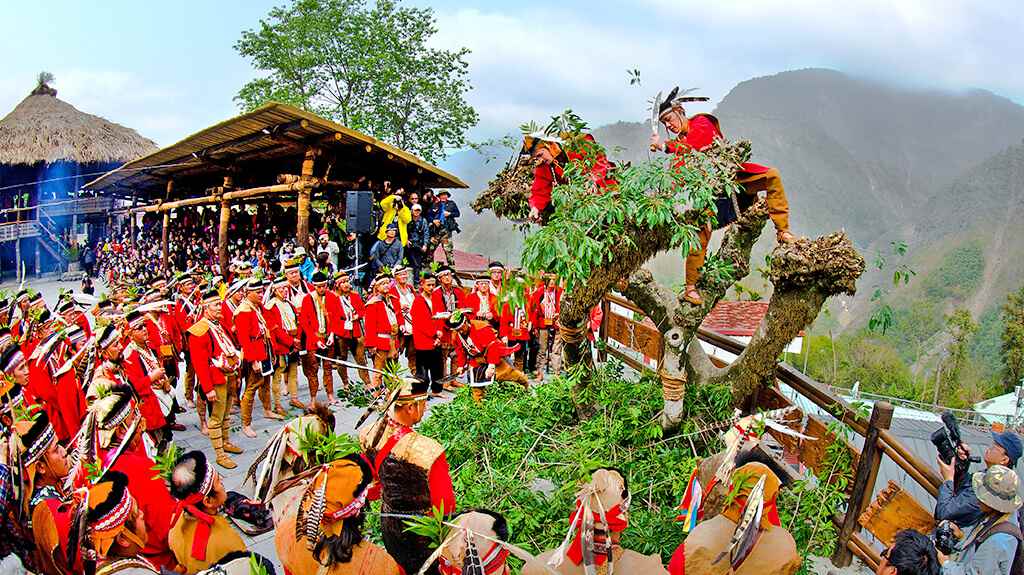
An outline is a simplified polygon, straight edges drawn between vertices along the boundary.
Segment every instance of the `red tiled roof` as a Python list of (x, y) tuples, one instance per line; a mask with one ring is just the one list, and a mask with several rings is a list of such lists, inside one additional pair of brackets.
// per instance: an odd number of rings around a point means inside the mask
[[(767, 313), (769, 304), (767, 301), (720, 301), (705, 318), (700, 326), (723, 335), (738, 337), (752, 337), (756, 331), (761, 321)], [(800, 336), (804, 335), (801, 330)]]
[[(471, 253), (458, 250), (454, 250), (455, 269), (458, 271), (481, 271), (486, 270), (490, 261), (488, 257), (480, 254)], [(439, 246), (434, 254), (434, 260), (442, 263), (446, 261), (443, 249)]]

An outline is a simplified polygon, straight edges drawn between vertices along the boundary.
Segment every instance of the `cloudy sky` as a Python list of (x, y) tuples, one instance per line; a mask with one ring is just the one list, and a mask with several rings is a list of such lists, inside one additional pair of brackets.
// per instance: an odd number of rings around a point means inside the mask
[[(723, 0), (696, 2), (686, 0), (495, 2), (406, 0), (411, 4), (434, 7), (440, 30), (434, 42), (443, 47), (468, 47), (474, 91), (469, 96), (482, 118), (472, 137), (483, 138), (510, 132), (527, 119), (540, 120), (569, 106), (593, 123), (642, 119), (649, 94), (676, 84), (699, 88), (717, 102), (739, 81), (795, 68), (824, 67), (913, 87), (949, 90), (986, 89), (1024, 104), (1024, 75), (1015, 61), (1024, 51), (1024, 23), (1013, 0), (968, 1), (876, 0)], [(232, 96), (256, 73), (232, 48), (242, 30), (255, 27), (270, 7), (285, 0), (179, 0), (157, 3), (115, 0), (93, 2), (0, 0), (5, 32), (0, 38), (0, 52), (6, 56), (0, 79), (0, 116), (28, 94), (40, 69), (54, 72), (59, 96), (79, 108), (126, 125), (165, 145), (238, 112)], [(626, 69), (641, 70), (642, 87), (629, 86)]]

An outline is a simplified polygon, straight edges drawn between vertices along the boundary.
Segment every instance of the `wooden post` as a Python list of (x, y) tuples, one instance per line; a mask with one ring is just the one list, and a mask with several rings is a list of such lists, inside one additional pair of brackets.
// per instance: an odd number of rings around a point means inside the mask
[(874, 406), (865, 436), (863, 448), (856, 471), (846, 513), (839, 531), (837, 545), (832, 557), (832, 563), (837, 567), (848, 567), (852, 561), (852, 551), (849, 544), (851, 537), (859, 530), (858, 520), (866, 505), (871, 500), (883, 452), (878, 440), (881, 430), (890, 428), (894, 409), (889, 402), (877, 402)]
[[(136, 246), (136, 235), (135, 231), (136, 219), (134, 212), (129, 214), (130, 222), (130, 245), (134, 250)], [(133, 208), (137, 206), (137, 199), (136, 192), (137, 191), (133, 190), (132, 195), (132, 206)]]
[[(305, 185), (297, 191), (297, 227), (296, 234), (297, 246), (306, 247), (306, 241), (309, 231), (309, 221), (310, 209), (311, 189), (311, 185)], [(309, 147), (306, 151), (302, 165), (301, 174), (302, 183), (312, 183), (315, 160), (320, 152), (318, 148), (314, 147)]]
[[(161, 242), (161, 248), (162, 268), (166, 273), (169, 269), (169, 219), (170, 211), (163, 211), (162, 219)], [(169, 180), (166, 186), (165, 201), (169, 198), (173, 190), (173, 180)]]
[(218, 252), (221, 276), (227, 280), (228, 276), (228, 230), (230, 218), (230, 200), (223, 198), (223, 190), (229, 189), (232, 184), (232, 180), (231, 176), (225, 176), (222, 191), (218, 194), (222, 198), (220, 202), (221, 207), (219, 224), (218, 247)]
[(169, 219), (170, 211), (164, 211), (162, 217), (161, 244), (162, 269), (166, 272), (169, 270)]

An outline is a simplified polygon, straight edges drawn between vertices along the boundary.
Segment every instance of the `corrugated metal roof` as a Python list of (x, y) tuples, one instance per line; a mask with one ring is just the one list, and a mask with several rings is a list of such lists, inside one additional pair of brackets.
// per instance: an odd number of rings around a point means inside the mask
[[(701, 327), (724, 335), (736, 337), (752, 337), (755, 333), (768, 311), (769, 301), (719, 301), (702, 322)], [(799, 335), (803, 336), (803, 330)]]
[(334, 155), (332, 178), (360, 177), (397, 180), (400, 174), (414, 179), (427, 188), (468, 188), (461, 179), (403, 150), (314, 114), (285, 104), (271, 102), (253, 111), (227, 120), (205, 129), (172, 145), (130, 162), (88, 183), (85, 188), (99, 192), (123, 195), (130, 189), (144, 198), (158, 193), (162, 198), (168, 180), (199, 178), (205, 175), (221, 176), (225, 173), (224, 164), (228, 162), (244, 162), (264, 168), (268, 160), (293, 163), (289, 173), (298, 173), (305, 147), (315, 145)]

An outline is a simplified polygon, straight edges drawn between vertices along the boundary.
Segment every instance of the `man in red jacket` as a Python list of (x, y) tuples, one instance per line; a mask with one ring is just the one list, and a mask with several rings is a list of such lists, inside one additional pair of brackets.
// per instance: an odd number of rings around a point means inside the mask
[(561, 355), (561, 343), (558, 334), (558, 319), (563, 289), (558, 285), (557, 278), (554, 274), (545, 274), (543, 287), (539, 287), (533, 292), (531, 305), (534, 315), (532, 322), (538, 333), (539, 344), (536, 380), (541, 381), (550, 367), (551, 374), (560, 373)]
[(270, 329), (273, 351), (276, 361), (276, 367), (271, 386), (275, 409), (279, 413), (284, 413), (280, 400), (280, 388), (286, 389), (290, 398), (290, 405), (304, 411), (307, 407), (298, 400), (298, 377), (297, 379), (299, 338), (298, 311), (290, 304), (288, 282), (283, 276), (274, 282), (272, 296), (265, 306), (265, 318)]
[[(178, 565), (169, 547), (167, 537), (177, 504), (171, 496), (163, 479), (154, 471), (155, 463), (147, 453), (142, 432), (145, 428), (144, 420), (127, 390), (114, 390), (111, 394), (95, 401), (90, 409), (95, 415), (94, 424), (97, 428), (90, 433), (99, 438), (96, 455), (102, 470), (122, 473), (126, 476), (128, 489), (137, 501), (146, 527), (146, 536), (141, 554), (154, 564), (173, 571)], [(75, 474), (76, 486), (81, 487), (86, 485), (83, 474)]]
[[(185, 363), (184, 386), (184, 395), (187, 402), (191, 405), (195, 404), (194, 394), (195, 376), (187, 345), (188, 341), (186, 330), (194, 324), (202, 312), (195, 299), (196, 293), (194, 282), (189, 276), (182, 276), (178, 279), (177, 287), (178, 291), (172, 313), (174, 320), (176, 333), (180, 334), (180, 350)], [(205, 425), (205, 414), (203, 410), (199, 410), (201, 423)]]
[(311, 404), (316, 401), (318, 389), (318, 372), (323, 368), (323, 383), (330, 406), (339, 402), (334, 396), (333, 381), (333, 367), (329, 360), (324, 360), (319, 356), (333, 358), (335, 332), (339, 330), (332, 324), (339, 320), (342, 314), (340, 301), (337, 295), (327, 289), (328, 278), (323, 272), (316, 272), (313, 276), (314, 291), (306, 295), (303, 299), (299, 315), (299, 325), (305, 339), (306, 353), (304, 360), (303, 370), (309, 384)]
[(505, 303), (499, 316), (499, 335), (507, 346), (519, 346), (514, 355), (514, 366), (521, 371), (525, 371), (525, 362), (531, 336), (532, 325), (525, 305), (513, 308), (510, 303)]
[(443, 335), (443, 329), (440, 320), (434, 317), (432, 295), (436, 286), (436, 280), (429, 271), (424, 272), (420, 280), (420, 291), (416, 296), (412, 306), (411, 315), (413, 330), (413, 341), (416, 357), (416, 376), (421, 380), (430, 384), (430, 392), (433, 397), (441, 396), (443, 371), (440, 343)]
[(615, 184), (609, 173), (612, 165), (591, 134), (580, 135), (578, 144), (570, 149), (560, 137), (536, 133), (525, 136), (523, 149), (536, 163), (529, 201), (530, 209), (529, 219), (540, 224), (547, 220), (554, 211), (552, 200), (553, 186), (564, 183), (565, 179), (564, 169), (567, 163), (575, 163), (587, 172), (590, 180), (592, 191), (597, 192)]
[(221, 323), (221, 299), (216, 290), (209, 290), (202, 296), (203, 317), (187, 330), (192, 365), (203, 394), (209, 405), (209, 436), (216, 455), (216, 462), (228, 470), (238, 466), (226, 453), (241, 453), (242, 449), (231, 443), (229, 437), (230, 425), (229, 416), (231, 404), (234, 399), (242, 355)]
[[(717, 118), (709, 114), (700, 114), (687, 118), (682, 102), (687, 98), (677, 99), (678, 87), (671, 91), (665, 101), (659, 104), (659, 121), (676, 137), (663, 143), (658, 134), (651, 134), (651, 149), (661, 149), (678, 157), (677, 165), (683, 165), (687, 151), (707, 149), (716, 139), (723, 138)], [(777, 169), (753, 163), (744, 163), (735, 177), (748, 198), (742, 198), (744, 205), (751, 205), (760, 191), (765, 191), (769, 215), (775, 225), (778, 243), (794, 242), (796, 238), (789, 230), (789, 207), (780, 175)], [(698, 234), (702, 246), (687, 255), (684, 299), (695, 305), (703, 305), (703, 300), (696, 287), (705, 258), (712, 230), (709, 224)], [(738, 216), (730, 198), (720, 198), (715, 201), (718, 206), (718, 224), (721, 228), (735, 220)]]
[[(373, 280), (372, 287), (373, 291), (366, 303), (365, 327), (366, 331), (365, 342), (366, 347), (372, 350), (373, 364), (376, 369), (383, 370), (388, 360), (397, 360), (398, 356), (397, 338), (398, 338), (401, 314), (400, 306), (390, 293), (391, 278), (383, 273)], [(380, 374), (373, 374), (374, 394), (384, 393)]]
[(416, 373), (416, 357), (412, 334), (413, 328), (411, 317), (411, 309), (417, 293), (410, 278), (411, 271), (409, 267), (399, 264), (393, 271), (394, 280), (390, 292), (391, 299), (398, 304), (400, 309), (399, 322), (399, 333), (397, 339), (398, 353), (404, 352), (410, 372)]
[[(341, 270), (335, 274), (335, 284), (342, 314), (340, 321), (335, 322), (337, 351), (337, 359), (347, 360), (350, 353), (355, 362), (366, 366), (365, 349), (362, 326), (365, 313), (364, 303), (359, 294), (352, 290), (351, 279), (347, 271)], [(371, 386), (368, 370), (357, 370), (365, 388), (369, 390)], [(344, 367), (339, 368), (343, 385), (348, 388), (349, 382), (348, 369)]]
[(454, 284), (453, 269), (447, 266), (441, 266), (436, 273), (438, 286), (431, 295), (432, 303), (431, 308), (434, 312), (435, 317), (442, 321), (442, 336), (440, 344), (442, 355), (442, 365), (443, 375), (447, 375), (449, 371), (449, 359), (454, 349), (453, 337), (450, 330), (443, 325), (443, 321), (457, 310), (466, 308), (465, 294), (463, 290)]
[(497, 319), (497, 296), (490, 293), (490, 279), (488, 275), (481, 275), (476, 278), (473, 291), (466, 298), (466, 306), (470, 319), (486, 322), (494, 327), (498, 326)]
[(84, 394), (74, 369), (61, 370), (65, 363), (75, 352), (67, 338), (60, 332), (53, 332), (40, 343), (28, 364), (29, 371), (27, 392), (47, 413), (60, 441), (66, 444), (77, 434), (87, 409)]
[(517, 348), (505, 346), (498, 338), (496, 331), (485, 322), (469, 319), (467, 315), (457, 312), (446, 320), (447, 327), (453, 331), (456, 343), (457, 375), (470, 370), (470, 384), (473, 400), (481, 402), (485, 394), (485, 387), (493, 382), (510, 381), (521, 384), (525, 389), (529, 389), (528, 378), (520, 371), (510, 366), (504, 359), (515, 352)]
[(158, 389), (166, 393), (170, 392), (170, 384), (160, 361), (148, 346), (148, 333), (146, 327), (146, 317), (134, 309), (126, 317), (130, 341), (124, 349), (124, 371), (140, 402), (140, 410), (146, 422), (146, 427), (158, 445), (165, 445), (170, 439), (170, 432), (159, 400), (153, 389)]
[(271, 343), (271, 333), (263, 314), (262, 297), (269, 284), (264, 280), (249, 279), (245, 288), (244, 300), (235, 308), (235, 326), (237, 337), (242, 353), (242, 378), (246, 384), (241, 399), (241, 417), (243, 434), (251, 438), (258, 436), (251, 426), (255, 398), (257, 394), (263, 405), (264, 417), (280, 421), (284, 417), (274, 412), (270, 397), (270, 377), (273, 373)]

